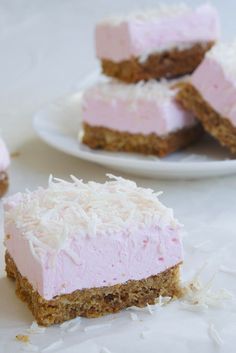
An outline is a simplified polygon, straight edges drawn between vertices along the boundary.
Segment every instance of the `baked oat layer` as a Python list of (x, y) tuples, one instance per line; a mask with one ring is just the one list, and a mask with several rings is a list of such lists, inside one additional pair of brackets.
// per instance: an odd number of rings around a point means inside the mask
[(0, 175), (0, 197), (1, 197), (7, 192), (9, 185), (9, 183), (8, 176), (6, 172), (1, 172)]
[(181, 50), (177, 48), (159, 53), (150, 54), (144, 62), (138, 58), (133, 58), (117, 63), (107, 59), (102, 59), (101, 63), (102, 65), (102, 70), (105, 75), (113, 77), (128, 83), (133, 83), (144, 80), (166, 78), (168, 79), (192, 73), (195, 69), (202, 61), (206, 52), (214, 45), (214, 42), (209, 42), (205, 43), (197, 43), (191, 47)]
[(203, 133), (203, 130), (199, 123), (189, 128), (179, 130), (164, 137), (160, 137), (153, 133), (148, 135), (138, 134), (133, 134), (126, 132), (121, 132), (103, 127), (95, 127), (85, 123), (83, 125), (84, 133), (82, 142), (93, 149), (102, 149), (110, 151), (117, 151), (141, 153), (148, 155), (155, 155), (159, 157), (163, 157), (175, 151), (183, 148), (197, 141)]
[(213, 109), (204, 99), (201, 95), (196, 88), (189, 83), (182, 83), (177, 86), (180, 87), (179, 91), (176, 97), (177, 101), (186, 109), (192, 112), (201, 123), (206, 131), (219, 141), (221, 145), (227, 147), (232, 153), (236, 154), (236, 127), (232, 125), (232, 124), (228, 118), (222, 116)]
[(157, 275), (141, 280), (131, 280), (123, 284), (120, 284), (98, 288), (87, 289), (74, 291), (73, 293), (61, 295), (56, 297), (51, 300), (46, 300), (37, 293), (32, 287), (28, 280), (20, 274), (11, 256), (6, 252), (5, 258), (6, 264), (6, 270), (8, 277), (12, 278), (16, 280), (16, 293), (18, 297), (27, 303), (35, 318), (38, 324), (46, 326), (61, 323), (79, 316), (94, 318), (107, 314), (117, 312), (125, 308), (132, 306), (144, 307), (148, 304), (154, 304), (156, 298), (160, 296), (180, 297), (182, 294), (179, 275), (180, 269), (180, 264), (177, 265)]

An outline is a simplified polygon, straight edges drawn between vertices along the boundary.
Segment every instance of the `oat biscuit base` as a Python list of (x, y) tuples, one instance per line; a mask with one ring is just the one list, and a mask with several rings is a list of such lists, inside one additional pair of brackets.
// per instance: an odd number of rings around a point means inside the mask
[(202, 61), (206, 52), (214, 45), (214, 42), (209, 42), (205, 43), (195, 43), (192, 47), (180, 50), (177, 48), (159, 53), (150, 54), (143, 63), (140, 59), (134, 57), (129, 60), (125, 60), (118, 63), (112, 61), (108, 59), (101, 59), (102, 71), (105, 75), (107, 75), (128, 83), (135, 83), (144, 80), (165, 78), (169, 79), (192, 73), (195, 69)]
[(6, 172), (1, 172), (0, 175), (0, 197), (1, 197), (7, 192), (9, 185), (9, 183), (8, 176)]
[(177, 101), (186, 109), (192, 112), (196, 117), (202, 124), (205, 130), (218, 140), (221, 145), (227, 147), (234, 155), (236, 152), (236, 127), (232, 125), (230, 121), (227, 117), (223, 117), (212, 108), (204, 99), (194, 86), (189, 83), (182, 83), (178, 84), (179, 90), (176, 97)]
[(7, 251), (5, 256), (6, 266), (6, 270), (8, 277), (15, 279), (16, 283), (16, 293), (20, 299), (27, 303), (35, 318), (38, 324), (46, 326), (61, 323), (79, 316), (91, 318), (99, 317), (106, 314), (115, 313), (125, 308), (132, 306), (144, 307), (148, 304), (154, 304), (156, 298), (160, 296), (180, 297), (182, 294), (179, 275), (180, 269), (180, 264), (177, 265), (157, 275), (151, 276), (142, 280), (131, 280), (123, 284), (81, 290), (77, 290), (70, 294), (59, 295), (51, 300), (46, 300), (37, 293), (32, 287), (26, 278), (21, 275), (9, 253)]
[(199, 139), (203, 133), (203, 130), (199, 123), (189, 128), (179, 130), (163, 137), (158, 136), (154, 133), (146, 135), (140, 134), (133, 134), (126, 132), (122, 132), (103, 127), (95, 127), (85, 123), (83, 124), (84, 132), (82, 142), (93, 149), (102, 149), (110, 151), (141, 153), (147, 155), (155, 155), (159, 157), (163, 157), (175, 151), (183, 148), (199, 140)]

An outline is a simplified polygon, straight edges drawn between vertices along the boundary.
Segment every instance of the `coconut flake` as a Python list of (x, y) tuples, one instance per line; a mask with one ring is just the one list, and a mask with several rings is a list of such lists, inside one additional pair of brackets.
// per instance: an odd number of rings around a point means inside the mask
[(236, 275), (236, 269), (233, 269), (223, 265), (219, 267), (219, 271), (229, 274), (234, 275)]
[(209, 335), (214, 342), (219, 346), (220, 346), (224, 343), (222, 338), (221, 337), (219, 333), (212, 322), (211, 324), (210, 322), (208, 330)]
[(148, 337), (151, 333), (153, 331), (149, 330), (144, 330), (140, 333), (140, 337), (143, 339), (149, 338)]
[(37, 352), (39, 351), (39, 347), (30, 343), (28, 343), (21, 348), (25, 351), (33, 352)]
[(63, 344), (63, 340), (61, 339), (59, 339), (59, 340), (52, 343), (43, 349), (42, 350), (41, 352), (43, 353), (50, 352), (58, 348)]
[(210, 242), (210, 240), (206, 240), (204, 241), (194, 245), (193, 246), (194, 249), (198, 249), (203, 247), (209, 244)]
[(81, 323), (81, 317), (77, 317), (77, 318), (67, 321), (61, 324), (60, 323), (60, 328), (63, 329), (67, 329), (68, 327), (72, 327), (76, 325), (80, 325)]
[(164, 298), (161, 294), (157, 299), (156, 301), (155, 299), (156, 304), (158, 304), (160, 306), (167, 305), (172, 299), (172, 297), (168, 296), (164, 296)]
[(189, 282), (185, 288), (186, 290), (185, 294), (182, 300), (182, 305), (181, 303), (182, 308), (193, 311), (203, 311), (211, 307), (220, 308), (224, 305), (225, 301), (232, 300), (234, 295), (226, 289), (222, 288), (218, 290), (212, 289), (212, 286), (216, 273), (212, 276), (208, 282), (203, 285), (199, 278), (200, 274), (206, 266), (206, 262), (197, 273), (194, 277), (192, 281)]
[(139, 321), (139, 318), (137, 314), (132, 312), (131, 311), (130, 316), (131, 320), (134, 321)]
[(27, 331), (32, 334), (41, 334), (45, 333), (46, 329), (47, 328), (38, 325), (36, 321), (33, 321), (32, 325), (30, 327)]
[(102, 329), (111, 327), (111, 323), (106, 323), (108, 324), (102, 324), (92, 325), (85, 327), (84, 326), (84, 331), (86, 332), (90, 332), (90, 331)]
[(106, 347), (102, 347), (100, 351), (100, 353), (113, 353)]

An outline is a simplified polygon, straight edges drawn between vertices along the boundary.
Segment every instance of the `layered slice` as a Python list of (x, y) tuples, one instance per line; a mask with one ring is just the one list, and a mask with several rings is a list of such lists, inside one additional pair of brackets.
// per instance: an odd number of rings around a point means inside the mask
[(114, 81), (101, 83), (87, 90), (83, 96), (82, 113), (83, 123), (84, 129), (83, 142), (91, 148), (113, 151), (136, 152), (146, 154), (151, 154), (162, 157), (181, 148), (185, 147), (199, 139), (202, 132), (201, 128), (191, 113), (187, 112), (175, 101), (176, 89), (172, 88), (173, 83), (152, 81), (135, 84), (125, 84)]
[(171, 78), (190, 73), (199, 65), (205, 54), (219, 38), (219, 19), (216, 9), (209, 4), (202, 5), (195, 9), (192, 9), (186, 5), (181, 4), (179, 5), (160, 5), (156, 10), (131, 14), (127, 16), (108, 18), (97, 24), (95, 33), (96, 51), (97, 56), (101, 61), (103, 73), (129, 83), (144, 80), (166, 78)]
[(224, 146), (228, 148), (232, 153), (236, 153), (236, 67), (235, 63), (236, 53), (236, 43), (226, 44), (222, 43), (217, 45), (208, 52), (204, 60), (192, 75), (190, 82), (181, 84), (182, 87), (179, 91), (177, 98), (183, 107), (193, 113), (201, 122), (206, 131), (210, 133), (214, 137)]
[(158, 199), (158, 194), (149, 189), (139, 188), (134, 182), (109, 175), (110, 180), (102, 184), (91, 182), (86, 183), (73, 177), (71, 182), (50, 179), (47, 189), (40, 188), (33, 192), (19, 193), (5, 200), (5, 223), (6, 269), (8, 276), (16, 279), (16, 292), (21, 299), (27, 303), (38, 323), (46, 326), (71, 319), (77, 316), (94, 317), (116, 312), (130, 306), (142, 307), (154, 303), (158, 296), (180, 297), (181, 292), (179, 274), (179, 268), (183, 259), (181, 237), (181, 227), (173, 216), (172, 210), (165, 207)]
[(9, 153), (4, 141), (0, 138), (0, 197), (4, 195), (8, 189), (9, 183), (7, 171), (8, 168), (10, 163), (10, 158)]

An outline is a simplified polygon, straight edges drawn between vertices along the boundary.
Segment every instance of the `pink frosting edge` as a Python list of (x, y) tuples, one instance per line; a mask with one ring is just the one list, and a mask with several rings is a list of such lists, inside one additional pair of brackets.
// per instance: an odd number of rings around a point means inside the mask
[(4, 141), (0, 138), (0, 172), (2, 172), (6, 171), (10, 164), (10, 155), (8, 150)]
[(208, 102), (213, 109), (220, 114), (223, 118), (227, 118), (236, 128), (236, 84), (235, 80), (227, 74), (225, 69), (218, 61), (211, 58), (205, 57), (205, 58), (198, 68), (196, 69), (191, 78), (191, 82), (193, 85), (199, 92), (206, 102)]
[[(164, 136), (181, 129), (193, 126), (196, 122), (195, 118), (190, 112), (186, 111), (179, 106), (174, 97), (166, 99), (165, 101), (161, 103), (156, 100), (143, 100), (141, 99), (132, 101), (119, 99), (103, 100), (98, 98), (93, 93), (93, 91), (88, 91), (85, 95), (83, 99), (82, 115), (83, 121), (92, 126), (103, 127), (122, 132), (128, 132), (134, 134), (140, 133), (146, 135), (153, 133), (159, 136)], [(135, 103), (135, 109), (132, 109), (131, 102)]]
[(29, 241), (23, 238), (15, 226), (11, 226), (5, 230), (6, 234), (10, 234), (10, 238), (5, 240), (5, 244), (8, 251), (15, 262), (20, 273), (27, 278), (35, 290), (43, 297), (48, 300), (52, 299), (55, 295), (66, 294), (81, 289), (115, 285), (119, 283), (124, 283), (129, 280), (140, 280), (160, 273), (182, 262), (183, 260), (183, 253), (180, 228), (168, 228), (163, 232), (156, 226), (145, 232), (141, 231), (128, 237), (127, 234), (115, 234), (113, 237), (104, 235), (95, 239), (89, 238), (76, 240), (67, 245), (74, 251), (79, 252), (78, 261), (68, 256), (68, 252), (60, 251), (57, 255), (54, 262), (54, 266), (50, 266), (49, 261), (49, 257), (46, 252), (41, 258), (41, 263), (34, 257)]
[(118, 26), (104, 23), (97, 24), (95, 31), (95, 38), (96, 54), (99, 59), (109, 59), (115, 62), (118, 62), (143, 55), (168, 49), (184, 45), (190, 45), (199, 42), (217, 41), (220, 36), (220, 25), (219, 16), (217, 10), (209, 4), (205, 4), (200, 6), (195, 10), (177, 17), (168, 19), (164, 18), (160, 21), (151, 21), (143, 23), (133, 20), (121, 22)]

